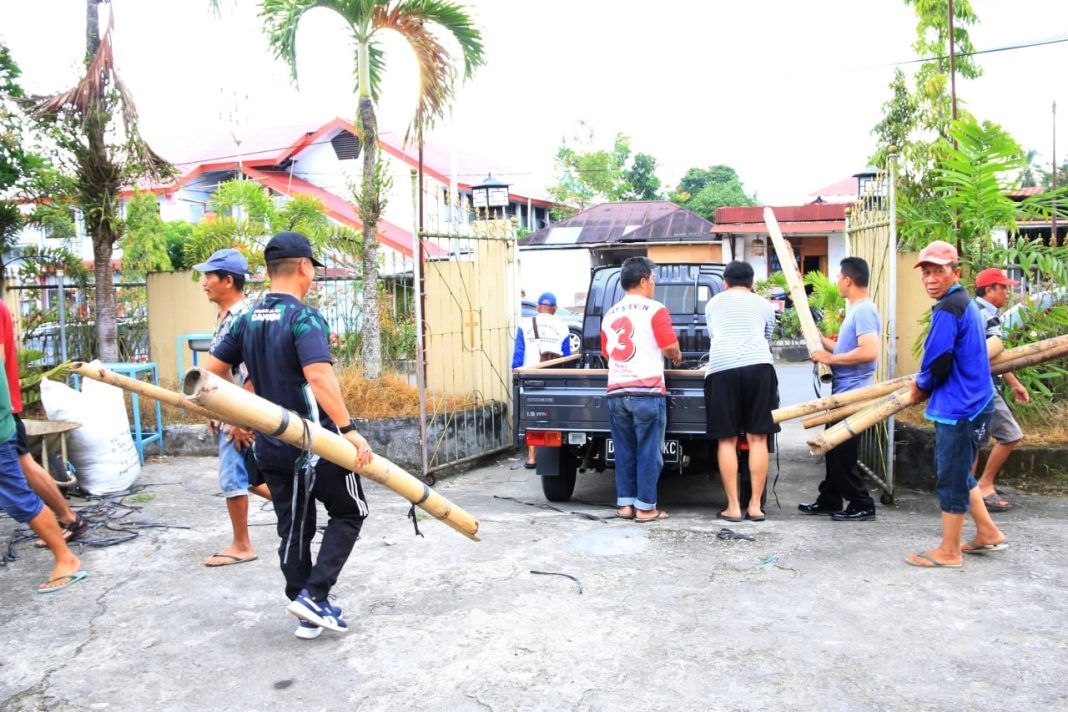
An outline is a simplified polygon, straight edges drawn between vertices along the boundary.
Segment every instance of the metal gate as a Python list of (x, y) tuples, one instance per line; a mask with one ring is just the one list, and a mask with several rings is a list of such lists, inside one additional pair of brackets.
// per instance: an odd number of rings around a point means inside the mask
[(510, 220), (475, 220), (464, 227), (471, 234), (420, 233), (422, 258), (414, 260), (416, 295), (416, 376), (420, 394), (420, 421), (424, 477), (451, 466), (514, 447), (510, 422), (511, 400), (511, 360), (518, 310), (516, 243), (515, 228)]
[[(877, 382), (895, 377), (896, 347), (896, 314), (897, 254), (895, 167), (895, 155), (891, 153), (886, 167), (877, 171), (874, 179), (869, 181), (859, 200), (847, 211), (846, 228), (849, 254), (865, 259), (870, 267), (869, 294), (877, 308), (883, 324), (879, 356), (875, 376)], [(893, 461), (894, 421), (892, 417), (860, 434), (859, 468), (880, 486), (882, 492), (881, 500), (885, 504), (892, 502), (894, 483)]]

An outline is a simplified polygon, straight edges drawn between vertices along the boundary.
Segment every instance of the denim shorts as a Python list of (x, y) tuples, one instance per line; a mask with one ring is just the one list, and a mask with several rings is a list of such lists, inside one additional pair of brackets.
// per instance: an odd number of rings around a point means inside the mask
[(226, 442), (226, 435), (219, 432), (219, 470), (218, 474), (220, 487), (225, 497), (229, 498), (248, 494), (249, 481), (244, 452), (237, 449), (233, 441)]
[(35, 518), (43, 509), (44, 503), (29, 487), (20, 467), (16, 450), (16, 437), (14, 436), (8, 441), (0, 445), (0, 508), (19, 523), (25, 523)]
[(961, 419), (954, 425), (935, 422), (935, 460), (937, 475), (936, 489), (941, 510), (946, 513), (963, 514), (968, 511), (970, 490), (977, 486), (972, 467), (980, 442), (985, 438), (994, 409), (994, 398), (990, 399), (984, 410), (972, 420)]

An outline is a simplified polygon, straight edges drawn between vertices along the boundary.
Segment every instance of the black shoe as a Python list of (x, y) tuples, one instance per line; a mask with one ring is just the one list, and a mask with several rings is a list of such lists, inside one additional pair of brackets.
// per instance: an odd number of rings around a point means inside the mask
[(833, 521), (863, 521), (874, 520), (876, 517), (876, 512), (874, 508), (869, 509), (853, 510), (846, 510), (842, 512), (835, 513), (830, 516)]
[(825, 514), (832, 515), (840, 512), (840, 508), (829, 508), (817, 502), (802, 504), (798, 504), (798, 510), (802, 513), (810, 515), (820, 515)]

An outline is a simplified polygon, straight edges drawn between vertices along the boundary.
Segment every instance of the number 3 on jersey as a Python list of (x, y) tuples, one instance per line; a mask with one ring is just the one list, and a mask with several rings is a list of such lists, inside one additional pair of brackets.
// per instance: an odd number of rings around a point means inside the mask
[(610, 353), (610, 357), (614, 360), (622, 362), (628, 361), (635, 355), (636, 347), (633, 341), (633, 336), (634, 332), (633, 325), (629, 317), (623, 316), (610, 323), (610, 328), (615, 332), (616, 338), (616, 345)]

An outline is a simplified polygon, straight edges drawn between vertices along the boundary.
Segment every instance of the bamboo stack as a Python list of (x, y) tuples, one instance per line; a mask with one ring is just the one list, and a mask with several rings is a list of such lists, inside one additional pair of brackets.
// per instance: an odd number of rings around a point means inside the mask
[[(812, 455), (821, 455), (845, 441), (913, 404), (909, 390), (899, 388), (896, 392), (877, 400), (861, 410), (845, 418), (813, 439), (807, 441)], [(995, 358), (991, 365), (991, 375), (997, 375), (1060, 358), (1068, 355), (1068, 334), (1005, 351)], [(910, 385), (915, 379), (914, 375), (908, 377)]]
[[(772, 411), (773, 421), (777, 423), (812, 414), (838, 412), (842, 417), (857, 412), (859, 408), (844, 411), (844, 407), (862, 403), (870, 406), (878, 399), (908, 385), (915, 377), (915, 373), (860, 388), (777, 409)], [(1005, 354), (1004, 345), (998, 337), (989, 337), (987, 341), (987, 350), (992, 365)], [(816, 422), (815, 418), (803, 420), (806, 428), (840, 419), (830, 418)], [(1014, 358), (1031, 352), (1024, 349), (1031, 349), (1034, 345), (1013, 349)]]
[(295, 413), (245, 390), (203, 369), (195, 368), (188, 371), (183, 382), (183, 393), (194, 403), (208, 409), (217, 419), (230, 423), (246, 422), (248, 427), (299, 448), (306, 449), (328, 460), (369, 478), (390, 489), (470, 539), (477, 541), (478, 522), (473, 516), (443, 497), (384, 457), (375, 454), (371, 463), (357, 467), (357, 451), (354, 445), (341, 435), (326, 430), (316, 423), (304, 419)]
[[(790, 290), (790, 295), (800, 322), (802, 334), (810, 356), (813, 352), (824, 349), (819, 331), (811, 312), (801, 276), (799, 275), (793, 251), (790, 245), (783, 237), (772, 208), (764, 207), (764, 220), (769, 232), (769, 236), (778, 256), (781, 268)], [(821, 382), (828, 383), (832, 381), (832, 372), (829, 365), (820, 363), (817, 368), (818, 375)]]
[(201, 369), (194, 369), (186, 374), (185, 386), (191, 397), (110, 371), (106, 368), (76, 361), (71, 370), (80, 375), (131, 391), (212, 419), (271, 435), (297, 447), (304, 447), (305, 423), (311, 436), (311, 450), (325, 459), (355, 471), (382, 484), (474, 541), (478, 541), (478, 522), (473, 517), (385, 458), (375, 455), (371, 463), (361, 468), (354, 467), (357, 457), (356, 448), (342, 436), (325, 430), (317, 424), (305, 421), (296, 414)]

